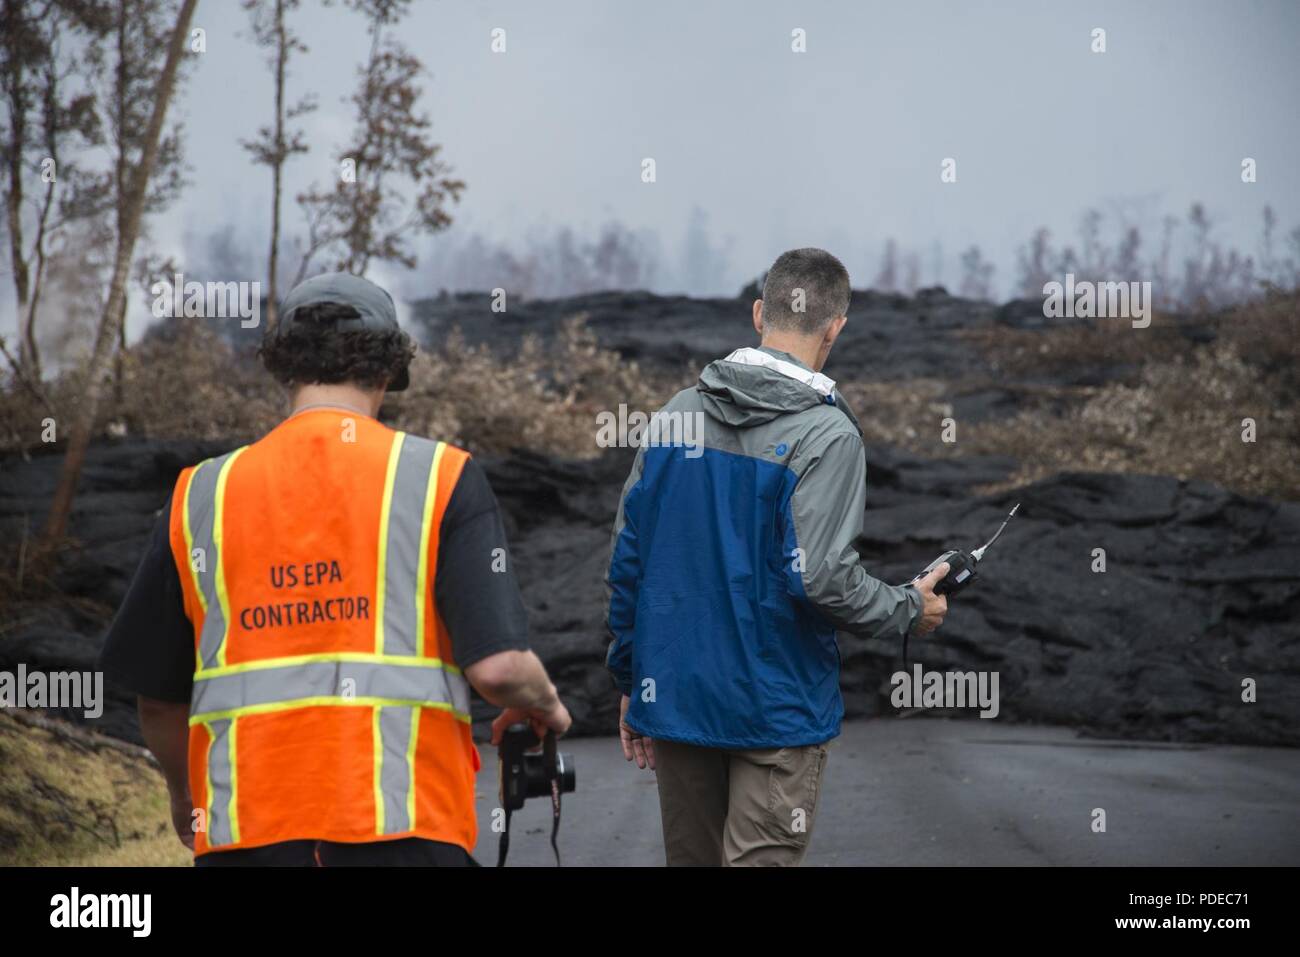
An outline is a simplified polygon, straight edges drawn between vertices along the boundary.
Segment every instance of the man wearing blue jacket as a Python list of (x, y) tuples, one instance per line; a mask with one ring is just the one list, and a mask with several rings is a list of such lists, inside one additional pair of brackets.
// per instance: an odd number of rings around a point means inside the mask
[(846, 320), (851, 283), (842, 262), (821, 249), (799, 249), (782, 254), (770, 269), (752, 315), (760, 347), (742, 348), (706, 366), (696, 385), (676, 395), (652, 420), (624, 490), (615, 524), (608, 576), (610, 644), (607, 663), (622, 693), (620, 729), (625, 757), (656, 772), (668, 865), (798, 865), (810, 838), (829, 741), (839, 734), (842, 716), (837, 629), (879, 638), (926, 634), (942, 623), (947, 599), (932, 592), (948, 565), (909, 585), (890, 586), (866, 574), (853, 544), (862, 529), (866, 490), (865, 454), (858, 423), (821, 369)]

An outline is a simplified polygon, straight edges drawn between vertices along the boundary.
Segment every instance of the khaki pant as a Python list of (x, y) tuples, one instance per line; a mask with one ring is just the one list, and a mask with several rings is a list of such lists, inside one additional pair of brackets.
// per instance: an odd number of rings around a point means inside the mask
[(703, 747), (656, 739), (654, 745), (667, 866), (796, 866), (802, 861), (809, 843), (828, 748), (827, 744), (778, 749), (734, 750)]

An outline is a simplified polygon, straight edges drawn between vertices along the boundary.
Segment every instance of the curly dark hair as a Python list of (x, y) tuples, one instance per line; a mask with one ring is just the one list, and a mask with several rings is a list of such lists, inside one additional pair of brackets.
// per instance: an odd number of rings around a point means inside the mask
[(300, 307), (293, 312), (293, 324), (279, 336), (274, 328), (266, 330), (258, 353), (266, 369), (283, 385), (352, 383), (367, 389), (381, 388), (396, 379), (408, 366), (416, 351), (408, 335), (403, 331), (379, 332), (364, 330), (340, 330), (334, 327), (338, 320), (359, 318), (359, 314), (352, 306), (330, 303)]

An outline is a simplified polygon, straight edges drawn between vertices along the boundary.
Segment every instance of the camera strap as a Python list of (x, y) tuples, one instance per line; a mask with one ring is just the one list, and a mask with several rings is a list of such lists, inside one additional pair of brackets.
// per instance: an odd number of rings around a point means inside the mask
[[(558, 845), (558, 831), (560, 826), (562, 806), (558, 756), (557, 740), (554, 734), (547, 734), (543, 740), (543, 751), (545, 766), (549, 772), (553, 822), (552, 822), (551, 845), (554, 853), (557, 867), (562, 866)], [(504, 810), (504, 827), (499, 839), (497, 867), (504, 867), (507, 858), (509, 846), (511, 811), (507, 806)]]
[(509, 847), (509, 835), (511, 812), (508, 806), (504, 811), (504, 828), (499, 839), (499, 843), (497, 867), (504, 867), (507, 856)]
[(554, 733), (549, 733), (544, 737), (543, 748), (545, 765), (550, 772), (550, 785), (553, 821), (552, 825), (551, 844), (555, 856), (557, 868), (562, 866), (557, 841), (561, 818), (561, 788), (557, 739)]

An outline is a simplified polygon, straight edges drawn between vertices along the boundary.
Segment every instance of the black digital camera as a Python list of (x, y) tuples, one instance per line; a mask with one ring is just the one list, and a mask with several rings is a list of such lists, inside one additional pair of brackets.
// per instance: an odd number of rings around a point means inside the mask
[(505, 827), (501, 834), (498, 865), (503, 865), (508, 852), (510, 814), (521, 809), (528, 798), (551, 795), (553, 822), (551, 843), (559, 864), (557, 839), (561, 809), (561, 794), (576, 791), (576, 771), (572, 755), (558, 752), (555, 734), (549, 731), (541, 741), (542, 753), (528, 753), (540, 743), (530, 725), (516, 722), (505, 730), (498, 748), (499, 796), (505, 815)]
[(542, 743), (542, 753), (528, 753), (540, 743), (535, 733), (526, 723), (515, 723), (504, 732), (498, 751), (499, 763), (499, 793), (503, 808), (510, 812), (522, 808), (526, 799), (552, 794), (554, 781), (560, 794), (572, 792), (576, 789), (576, 772), (572, 756), (558, 751), (554, 734), (548, 733)]

